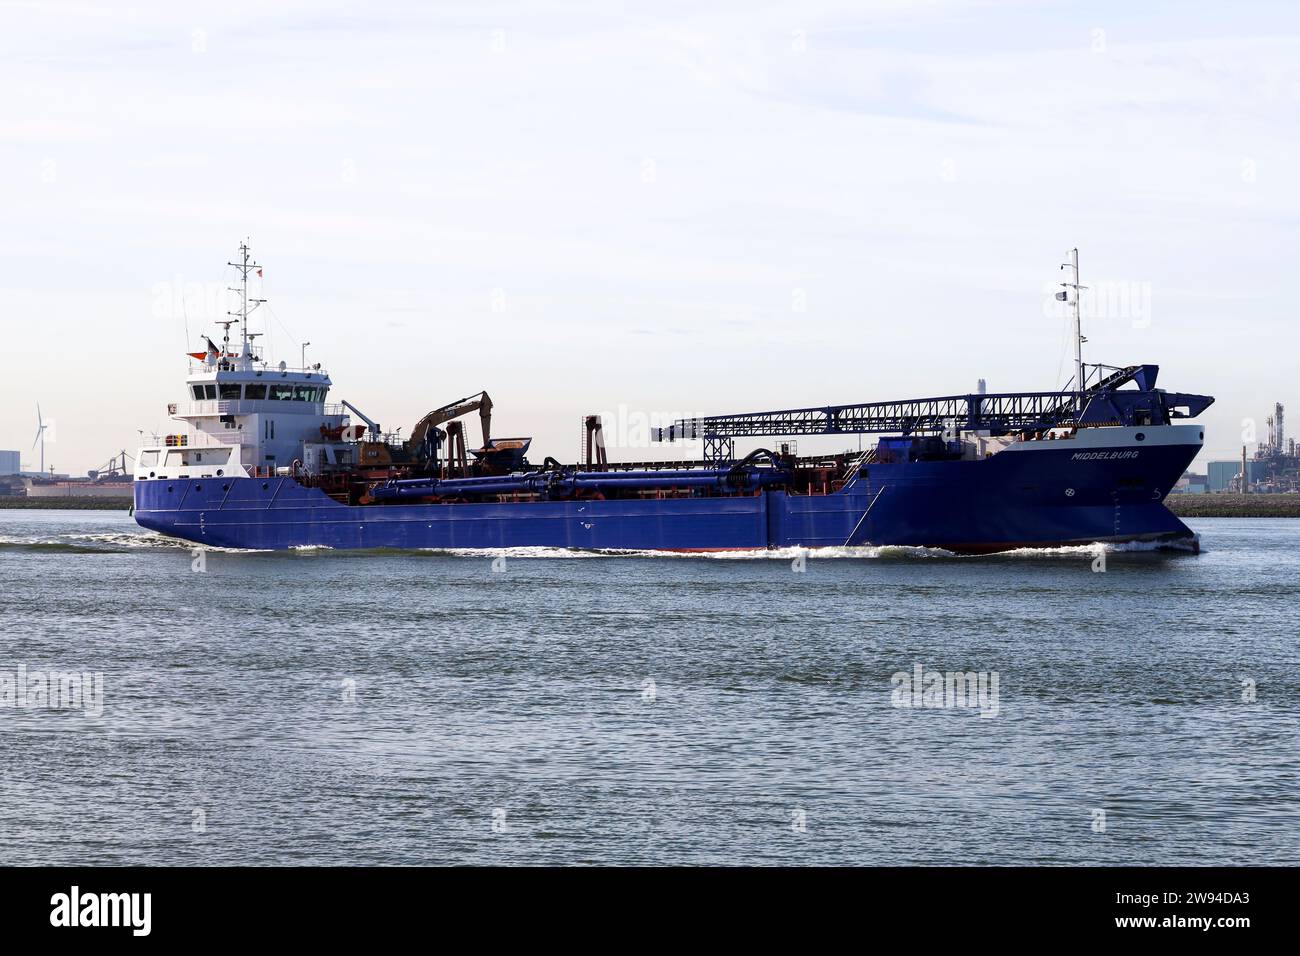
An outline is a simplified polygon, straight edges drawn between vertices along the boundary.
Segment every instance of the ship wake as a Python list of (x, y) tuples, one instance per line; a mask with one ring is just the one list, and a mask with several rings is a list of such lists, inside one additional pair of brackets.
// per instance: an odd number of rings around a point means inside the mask
[(1200, 537), (1196, 541), (1132, 542), (1113, 542), (1040, 548), (1027, 547), (980, 555), (964, 555), (941, 548), (897, 545), (865, 546), (789, 547), (773, 549), (745, 549), (718, 551), (678, 551), (619, 549), (592, 550), (544, 547), (419, 549), (421, 554), (471, 558), (564, 559), (625, 558), (732, 561), (792, 561), (801, 557), (816, 560), (940, 560), (945, 559), (984, 560), (1037, 558), (1041, 559), (1093, 557), (1099, 554), (1180, 552), (1195, 553)]
[(145, 530), (137, 531), (64, 534), (58, 537), (78, 542), (87, 542), (82, 547), (88, 550), (177, 550), (192, 551), (196, 549), (224, 553), (263, 553), (268, 549), (246, 549), (217, 547)]

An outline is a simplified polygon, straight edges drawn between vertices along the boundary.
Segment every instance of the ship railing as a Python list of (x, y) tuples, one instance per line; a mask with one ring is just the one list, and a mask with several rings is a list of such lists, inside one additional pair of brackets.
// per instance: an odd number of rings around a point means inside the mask
[(651, 441), (666, 442), (711, 437), (731, 437), (877, 433), (899, 432), (905, 434), (944, 431), (954, 420), (966, 428), (1011, 430), (1070, 423), (1070, 410), (1093, 395), (1089, 393), (1059, 392), (1025, 392), (957, 395), (911, 400), (813, 407), (679, 420), (670, 426), (651, 430)]
[[(297, 367), (286, 364), (282, 370), (278, 364), (272, 364), (263, 360), (260, 348), (254, 347), (253, 352), (252, 370), (262, 372), (266, 374), (282, 372), (294, 374), (310, 374), (314, 376), (324, 376), (329, 373), (323, 363), (318, 364), (314, 363), (303, 367)], [(215, 371), (237, 371), (245, 369), (242, 358), (236, 354), (226, 357), (218, 357), (214, 363), (210, 364), (205, 360), (189, 357), (188, 368), (191, 374)]]
[[(243, 415), (276, 411), (285, 404), (283, 400), (265, 399), (214, 399), (171, 403), (168, 407), (169, 414), (182, 417), (225, 415)], [(346, 412), (341, 404), (332, 403), (321, 406), (323, 416), (342, 416)]]
[(139, 447), (145, 450), (178, 448), (180, 449), (238, 447), (258, 444), (256, 434), (235, 430), (221, 437), (230, 440), (221, 440), (205, 432), (189, 432), (152, 436), (143, 440)]

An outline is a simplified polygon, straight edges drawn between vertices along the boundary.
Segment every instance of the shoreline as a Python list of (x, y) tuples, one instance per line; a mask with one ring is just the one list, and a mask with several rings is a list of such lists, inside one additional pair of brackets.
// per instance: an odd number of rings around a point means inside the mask
[(0, 496), (0, 509), (19, 510), (120, 510), (125, 511), (133, 505), (133, 497), (108, 497), (100, 498), (78, 497), (46, 497)]
[(1204, 494), (1170, 494), (1164, 502), (1168, 509), (1180, 518), (1218, 517), (1241, 518), (1300, 518), (1300, 494), (1257, 494), (1208, 493)]

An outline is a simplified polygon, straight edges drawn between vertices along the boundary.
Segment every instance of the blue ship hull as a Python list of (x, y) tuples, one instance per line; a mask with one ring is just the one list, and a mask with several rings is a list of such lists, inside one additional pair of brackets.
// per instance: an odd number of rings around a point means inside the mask
[(870, 545), (925, 546), (969, 553), (1096, 542), (1192, 540), (1194, 534), (1161, 503), (1200, 448), (1194, 444), (1145, 447), (1139, 452), (1090, 448), (1086, 460), (1065, 442), (1020, 453), (1004, 452), (983, 460), (872, 464), (840, 491), (824, 495), (793, 495), (781, 490), (712, 497), (348, 506), (290, 478), (139, 479), (135, 484), (135, 517), (143, 527), (213, 547), (280, 549), (293, 547), (462, 549), (467, 548), (550, 547), (601, 550), (700, 551)]

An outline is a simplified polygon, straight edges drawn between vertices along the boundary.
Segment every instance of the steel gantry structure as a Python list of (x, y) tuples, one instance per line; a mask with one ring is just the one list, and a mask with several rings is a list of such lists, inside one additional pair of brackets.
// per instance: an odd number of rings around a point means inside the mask
[[(911, 434), (938, 433), (950, 428), (987, 430), (994, 434), (1040, 430), (1061, 425), (1142, 424), (1167, 423), (1170, 418), (1193, 417), (1214, 401), (1211, 397), (1164, 392), (1153, 387), (1159, 368), (1151, 364), (1114, 369), (1085, 391), (1024, 392), (993, 394), (968, 394), (906, 400), (822, 406), (685, 419), (652, 431), (653, 441), (734, 439), (740, 437), (883, 433)], [(1119, 387), (1133, 380), (1139, 389), (1120, 391)]]

